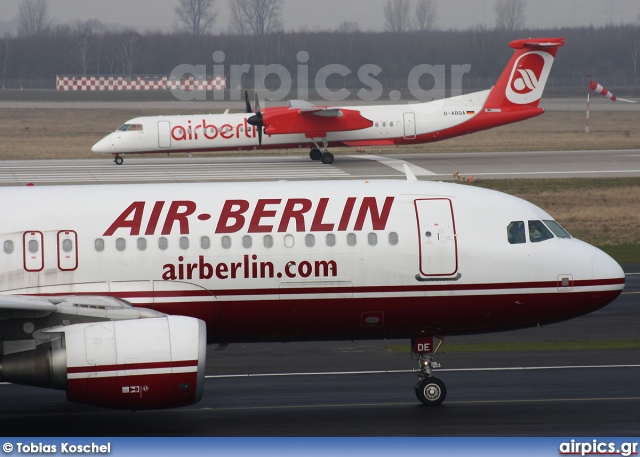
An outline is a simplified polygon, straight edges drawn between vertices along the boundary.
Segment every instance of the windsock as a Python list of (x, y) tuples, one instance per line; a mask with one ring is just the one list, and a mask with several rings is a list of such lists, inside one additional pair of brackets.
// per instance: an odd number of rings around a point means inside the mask
[(612, 100), (612, 101), (616, 101), (617, 100), (615, 96), (605, 88), (599, 84), (594, 81), (590, 81), (589, 84), (589, 89), (594, 91)]

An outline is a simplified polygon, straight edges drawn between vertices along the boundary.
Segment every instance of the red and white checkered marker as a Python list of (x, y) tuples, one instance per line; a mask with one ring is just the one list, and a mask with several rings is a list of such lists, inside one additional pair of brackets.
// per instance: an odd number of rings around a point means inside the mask
[(193, 79), (175, 80), (165, 76), (146, 77), (132, 76), (134, 77), (116, 76), (57, 76), (57, 90), (66, 91), (98, 91), (147, 90), (167, 90), (172, 89), (213, 91), (226, 89), (226, 79), (223, 77), (215, 77), (203, 81)]
[(590, 81), (589, 84), (589, 88), (594, 91), (612, 100), (612, 101), (616, 101), (617, 99), (614, 95), (601, 85), (597, 83), (594, 81)]

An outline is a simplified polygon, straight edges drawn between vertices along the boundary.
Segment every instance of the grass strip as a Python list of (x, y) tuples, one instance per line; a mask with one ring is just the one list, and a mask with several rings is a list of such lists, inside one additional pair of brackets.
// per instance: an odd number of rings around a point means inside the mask
[[(535, 351), (562, 351), (585, 350), (607, 350), (630, 349), (640, 349), (640, 339), (624, 339), (620, 340), (601, 340), (567, 341), (525, 342), (506, 342), (484, 343), (444, 343), (438, 353), (462, 353), (493, 352), (512, 352)], [(393, 352), (404, 354), (409, 354), (412, 348), (406, 345), (385, 345), (384, 348)]]

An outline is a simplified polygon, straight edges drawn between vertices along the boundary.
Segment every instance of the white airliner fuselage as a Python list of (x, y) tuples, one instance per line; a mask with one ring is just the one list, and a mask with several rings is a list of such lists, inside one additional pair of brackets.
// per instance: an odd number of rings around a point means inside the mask
[[(416, 338), (495, 331), (542, 325), (574, 317), (600, 308), (618, 297), (624, 285), (624, 274), (618, 264), (600, 250), (569, 236), (546, 212), (525, 201), (500, 193), (457, 184), (411, 181), (348, 181), (3, 188), (0, 196), (6, 216), (1, 220), (0, 307), (7, 316), (0, 324), (0, 335), (5, 342), (1, 379), (67, 389), (70, 400), (132, 408), (174, 406), (196, 401), (201, 393), (204, 343), (346, 339)], [(416, 393), (423, 403), (440, 403), (443, 388), (425, 367)], [(56, 378), (24, 379), (24, 359), (45, 358)], [(146, 386), (150, 394), (131, 395), (130, 386)], [(161, 340), (158, 335), (166, 335), (166, 352), (157, 353)], [(172, 381), (183, 387), (165, 391)], [(173, 324), (176, 315), (189, 317)]]

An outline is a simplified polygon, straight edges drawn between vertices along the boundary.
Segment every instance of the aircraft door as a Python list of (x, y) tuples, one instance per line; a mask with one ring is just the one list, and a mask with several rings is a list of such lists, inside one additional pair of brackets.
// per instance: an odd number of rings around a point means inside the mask
[(158, 124), (158, 148), (171, 148), (171, 130), (169, 121), (158, 121), (157, 126)]
[(31, 272), (38, 272), (44, 269), (43, 238), (42, 232), (36, 231), (31, 231), (23, 233), (23, 254), (24, 270)]
[(456, 275), (458, 271), (458, 259), (455, 223), (451, 199), (441, 198), (415, 200), (415, 207), (418, 225), (420, 264), (420, 276), (429, 279)]
[(77, 235), (75, 231), (60, 231), (58, 234), (57, 244), (58, 252), (58, 268), (62, 271), (72, 271), (76, 269), (78, 265), (77, 238)]
[(405, 139), (416, 139), (416, 130), (415, 113), (404, 113), (404, 135)]

